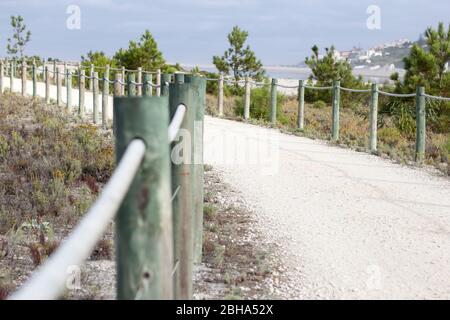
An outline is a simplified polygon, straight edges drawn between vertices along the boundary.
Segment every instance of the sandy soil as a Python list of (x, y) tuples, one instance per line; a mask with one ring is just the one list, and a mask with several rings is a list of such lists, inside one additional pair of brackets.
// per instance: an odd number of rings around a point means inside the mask
[(205, 123), (205, 162), (214, 166), (220, 173), (223, 180), (241, 193), (251, 205), (260, 229), (267, 238), (280, 245), (279, 254), (287, 267), (285, 274), (287, 281), (283, 286), (287, 297), (310, 299), (323, 298), (352, 299), (420, 299), (427, 298), (450, 299), (450, 183), (447, 179), (436, 176), (422, 169), (406, 167), (371, 155), (329, 146), (323, 142), (282, 134), (275, 130), (260, 128), (247, 124), (207, 117)]

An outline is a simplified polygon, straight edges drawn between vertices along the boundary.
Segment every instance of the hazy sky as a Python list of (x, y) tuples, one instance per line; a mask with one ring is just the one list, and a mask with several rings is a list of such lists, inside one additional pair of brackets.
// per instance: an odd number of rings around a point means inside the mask
[[(250, 31), (249, 43), (265, 65), (294, 64), (304, 59), (313, 44), (318, 44), (321, 48), (334, 43), (339, 50), (349, 49), (354, 45), (368, 47), (387, 41), (402, 38), (417, 39), (427, 26), (436, 26), (439, 20), (449, 24), (450, 0), (338, 0), (332, 1), (316, 0), (71, 0), (0, 0), (0, 54), (5, 55), (6, 39), (12, 35), (8, 16), (20, 14), (24, 17), (27, 25), (32, 32), (32, 40), (25, 53), (65, 59), (77, 60), (89, 50), (101, 50), (111, 55), (121, 47), (126, 47), (129, 40), (137, 38), (148, 28), (157, 39), (167, 61), (198, 64), (211, 64), (211, 57), (216, 54), (222, 54), (227, 46), (226, 36), (234, 24)], [(66, 12), (68, 5), (78, 5), (81, 10), (81, 30), (69, 30), (65, 24), (69, 16)], [(381, 30), (368, 30), (366, 23), (369, 16), (366, 12), (369, 5), (378, 5), (381, 10)]]

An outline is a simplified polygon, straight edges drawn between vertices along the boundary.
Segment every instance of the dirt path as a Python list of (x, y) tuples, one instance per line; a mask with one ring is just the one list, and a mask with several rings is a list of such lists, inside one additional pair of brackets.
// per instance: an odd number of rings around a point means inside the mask
[(450, 298), (450, 182), (443, 178), (435, 177), (421, 170), (401, 166), (371, 155), (329, 146), (322, 142), (278, 133), (274, 130), (260, 128), (246, 124), (207, 117), (205, 123), (205, 162), (214, 166), (221, 173), (222, 179), (240, 192), (253, 207), (260, 230), (281, 248), (277, 254), (285, 261), (287, 270), (284, 275), (285, 282), (279, 285), (286, 297), (312, 299), (316, 298), (359, 299), (384, 298), (388, 299), (407, 298)]

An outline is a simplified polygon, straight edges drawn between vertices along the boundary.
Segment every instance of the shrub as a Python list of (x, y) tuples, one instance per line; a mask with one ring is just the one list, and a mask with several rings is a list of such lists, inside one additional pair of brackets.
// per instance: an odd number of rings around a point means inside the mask
[(396, 128), (390, 127), (385, 127), (387, 128), (382, 128), (378, 130), (378, 139), (388, 145), (392, 147), (394, 147), (400, 144), (400, 142), (403, 138), (400, 131)]
[(318, 109), (322, 109), (327, 107), (327, 105), (324, 101), (320, 100), (319, 100), (315, 102), (314, 102), (312, 106), (314, 108)]

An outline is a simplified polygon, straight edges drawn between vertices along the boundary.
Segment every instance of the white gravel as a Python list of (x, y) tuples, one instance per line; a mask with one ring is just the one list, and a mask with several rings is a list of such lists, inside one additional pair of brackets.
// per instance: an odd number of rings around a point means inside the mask
[(283, 134), (275, 130), (265, 129), (242, 123), (207, 117), (205, 123), (205, 162), (212, 165), (221, 172), (222, 179), (240, 192), (252, 206), (259, 222), (259, 227), (268, 239), (280, 245), (279, 255), (286, 263), (285, 282), (278, 285), (285, 297), (304, 299), (422, 299), (427, 298), (450, 299), (450, 183), (448, 179), (434, 176), (422, 170), (402, 166), (372, 155), (329, 146), (322, 142)]

